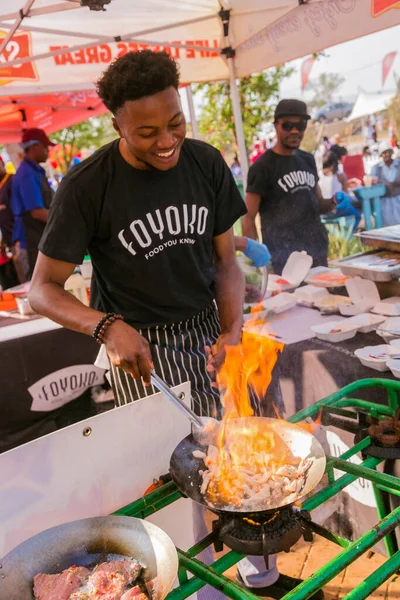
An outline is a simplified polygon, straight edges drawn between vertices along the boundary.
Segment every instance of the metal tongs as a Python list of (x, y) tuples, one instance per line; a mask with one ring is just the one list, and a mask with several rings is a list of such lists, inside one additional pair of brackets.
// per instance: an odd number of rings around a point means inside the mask
[(151, 371), (151, 382), (157, 389), (165, 394), (171, 402), (173, 402), (178, 409), (198, 428), (202, 428), (203, 424), (201, 418), (196, 415), (175, 393), (162, 378), (161, 378), (153, 371)]

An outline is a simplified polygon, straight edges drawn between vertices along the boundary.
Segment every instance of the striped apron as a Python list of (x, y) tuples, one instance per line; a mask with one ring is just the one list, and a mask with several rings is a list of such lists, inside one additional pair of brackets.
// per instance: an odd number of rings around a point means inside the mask
[[(187, 381), (191, 383), (192, 409), (200, 416), (220, 417), (221, 408), (219, 394), (211, 385), (212, 381), (207, 371), (207, 358), (205, 352), (205, 347), (214, 345), (220, 333), (219, 319), (215, 305), (213, 304), (195, 316), (180, 323), (154, 327), (137, 331), (149, 342), (155, 371), (160, 376), (171, 386), (176, 386)], [(111, 379), (116, 405), (120, 406), (159, 392), (151, 386), (144, 386), (142, 380), (136, 380), (117, 367), (111, 365)]]
[[(191, 385), (192, 407), (195, 413), (201, 416), (209, 416), (221, 418), (221, 403), (219, 394), (211, 385), (212, 381), (207, 371), (207, 359), (204, 347), (214, 345), (220, 333), (220, 325), (216, 305), (212, 305), (194, 317), (178, 323), (138, 331), (149, 343), (156, 373), (170, 385), (175, 386), (190, 380)], [(141, 380), (135, 380), (121, 369), (111, 365), (111, 379), (116, 405), (120, 406), (159, 392), (150, 385), (145, 387)], [(257, 587), (273, 584), (279, 576), (276, 566), (276, 556), (270, 556), (270, 571), (265, 570), (264, 558), (248, 556), (237, 565), (243, 579), (248, 584)], [(282, 400), (279, 383), (274, 378), (264, 399), (260, 399), (251, 394), (252, 405), (256, 415), (275, 416), (274, 405), (282, 411)], [(208, 534), (203, 507), (193, 502), (193, 529), (195, 540), (199, 541)], [(218, 590), (207, 585), (197, 593), (198, 600), (222, 600), (226, 597)], [(209, 565), (214, 561), (212, 547), (207, 547), (197, 558)]]

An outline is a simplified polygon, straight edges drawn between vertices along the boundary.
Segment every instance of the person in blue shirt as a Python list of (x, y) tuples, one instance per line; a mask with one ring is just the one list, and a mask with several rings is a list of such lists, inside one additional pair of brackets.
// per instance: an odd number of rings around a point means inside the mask
[(22, 139), (22, 144), (25, 154), (24, 158), (19, 167), (14, 178), (12, 196), (12, 208), (15, 219), (13, 233), (13, 243), (19, 243), (22, 248), (26, 247), (29, 264), (29, 279), (32, 274), (38, 254), (38, 246), (48, 218), (48, 213), (54, 193), (49, 184), (44, 169), (40, 164), (47, 161), (50, 146), (54, 146), (42, 129), (34, 128), (25, 130)]

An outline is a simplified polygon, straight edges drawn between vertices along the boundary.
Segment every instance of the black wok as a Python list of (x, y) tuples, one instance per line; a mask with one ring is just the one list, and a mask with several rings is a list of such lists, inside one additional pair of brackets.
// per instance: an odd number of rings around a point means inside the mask
[(287, 443), (294, 455), (303, 458), (313, 458), (313, 463), (306, 475), (305, 485), (294, 501), (274, 505), (270, 504), (267, 509), (261, 505), (250, 511), (229, 505), (212, 505), (200, 492), (202, 478), (199, 472), (206, 469), (203, 459), (193, 457), (193, 451), (199, 450), (207, 453), (207, 446), (201, 445), (191, 434), (182, 440), (175, 449), (170, 460), (170, 470), (172, 478), (180, 491), (189, 498), (217, 513), (240, 513), (241, 516), (257, 518), (261, 513), (266, 513), (297, 502), (311, 491), (319, 482), (324, 474), (326, 463), (325, 455), (321, 445), (315, 437), (303, 429), (286, 421), (261, 417), (248, 417), (248, 418), (229, 421), (225, 427), (245, 427), (249, 425), (262, 429), (266, 427), (273, 427), (275, 432)]
[(144, 577), (145, 581), (152, 581), (153, 596), (155, 600), (163, 600), (172, 588), (178, 571), (178, 559), (175, 546), (165, 532), (151, 523), (136, 518), (120, 516), (108, 516), (80, 520), (53, 527), (30, 538), (15, 548), (0, 561), (0, 600), (33, 600), (33, 578), (37, 573), (55, 574), (73, 565), (90, 567), (101, 562), (127, 557), (137, 560), (147, 567)]

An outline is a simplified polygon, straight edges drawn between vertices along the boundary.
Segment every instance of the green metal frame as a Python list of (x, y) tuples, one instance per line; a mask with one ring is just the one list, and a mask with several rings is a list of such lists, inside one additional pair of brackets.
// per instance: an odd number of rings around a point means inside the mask
[[(363, 600), (400, 569), (400, 552), (393, 532), (400, 524), (400, 506), (388, 514), (381, 492), (400, 496), (400, 479), (375, 470), (384, 459), (368, 457), (360, 465), (347, 461), (370, 445), (370, 438), (366, 438), (338, 458), (328, 456), (326, 470), (328, 485), (308, 498), (302, 505), (303, 510), (312, 511), (359, 478), (368, 479), (373, 485), (377, 505), (378, 523), (354, 542), (336, 535), (313, 522), (309, 524), (314, 533), (334, 542), (343, 549), (340, 553), (293, 590), (284, 596), (284, 600), (305, 600), (310, 597), (371, 548), (380, 540), (384, 539), (388, 560), (348, 594), (343, 600)], [(399, 404), (400, 381), (377, 379), (365, 379), (353, 383), (288, 419), (293, 424), (323, 413), (357, 418), (358, 412), (381, 419), (394, 415)], [(168, 595), (167, 600), (182, 600), (201, 589), (206, 584), (211, 585), (233, 600), (256, 600), (256, 596), (225, 577), (223, 573), (242, 559), (243, 555), (230, 551), (208, 567), (195, 557), (214, 542), (216, 534), (211, 534), (187, 551), (178, 550), (179, 560), (179, 586)], [(182, 497), (172, 481), (114, 514), (145, 518)], [(382, 405), (351, 397), (354, 393), (366, 388), (383, 388), (387, 393), (387, 405)], [(344, 472), (342, 476), (335, 480), (334, 469)]]

